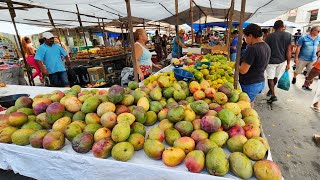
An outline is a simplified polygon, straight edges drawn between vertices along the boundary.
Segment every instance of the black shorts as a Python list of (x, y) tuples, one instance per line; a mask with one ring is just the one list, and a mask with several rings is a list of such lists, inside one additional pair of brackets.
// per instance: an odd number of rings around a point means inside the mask
[(50, 86), (55, 87), (64, 87), (70, 85), (69, 81), (68, 80), (68, 76), (66, 71), (62, 71), (64, 72), (58, 72), (51, 74), (49, 74), (50, 84)]

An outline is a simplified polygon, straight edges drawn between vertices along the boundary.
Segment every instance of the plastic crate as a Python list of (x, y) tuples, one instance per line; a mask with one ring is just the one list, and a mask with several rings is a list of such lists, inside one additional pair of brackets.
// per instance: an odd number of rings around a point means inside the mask
[(87, 70), (89, 74), (90, 83), (93, 84), (97, 82), (98, 80), (103, 78), (104, 80), (105, 78), (105, 72), (103, 67), (94, 67), (92, 68), (88, 68)]

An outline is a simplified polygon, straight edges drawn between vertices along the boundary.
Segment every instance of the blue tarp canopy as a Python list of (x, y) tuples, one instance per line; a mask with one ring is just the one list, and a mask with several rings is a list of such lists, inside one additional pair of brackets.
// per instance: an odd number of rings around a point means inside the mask
[[(116, 38), (120, 36), (120, 33), (114, 33), (109, 32), (105, 33), (108, 37), (109, 38)], [(96, 33), (97, 36), (102, 36), (102, 33)]]
[[(227, 23), (225, 22), (213, 22), (211, 23), (207, 23), (205, 27), (205, 24), (193, 24), (194, 28), (195, 31), (199, 31), (199, 26), (201, 30), (205, 28), (206, 27), (217, 27), (215, 26), (225, 28), (227, 27)], [(237, 27), (239, 26), (239, 22), (233, 22), (232, 25), (233, 27)], [(245, 28), (252, 23), (248, 22), (244, 22), (243, 28)], [(191, 24), (187, 24), (190, 26), (191, 26)]]

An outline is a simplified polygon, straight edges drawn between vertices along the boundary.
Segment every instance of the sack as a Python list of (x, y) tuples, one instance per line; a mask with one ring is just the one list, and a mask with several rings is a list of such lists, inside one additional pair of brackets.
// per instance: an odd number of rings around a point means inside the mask
[(316, 93), (313, 99), (313, 104), (319, 102), (320, 100), (320, 80), (318, 80)]
[(284, 90), (288, 91), (290, 87), (290, 79), (288, 70), (286, 70), (281, 77), (278, 83), (277, 87)]

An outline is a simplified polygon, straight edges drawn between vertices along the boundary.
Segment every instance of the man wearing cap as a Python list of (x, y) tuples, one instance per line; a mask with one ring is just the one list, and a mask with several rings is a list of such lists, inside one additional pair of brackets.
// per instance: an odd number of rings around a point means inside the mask
[(60, 46), (54, 43), (54, 37), (55, 37), (52, 33), (48, 32), (44, 32), (42, 36), (44, 40), (44, 43), (38, 48), (34, 58), (41, 69), (42, 73), (49, 76), (51, 86), (56, 87), (69, 87), (69, 83), (67, 74), (66, 69), (62, 60), (61, 56), (65, 57), (66, 63), (66, 64), (70, 64), (70, 59), (65, 50)]
[(285, 32), (285, 28), (284, 24), (282, 20), (279, 20), (274, 23), (274, 26), (275, 32), (270, 34), (266, 39), (266, 43), (268, 44), (271, 49), (271, 55), (269, 63), (266, 70), (268, 81), (269, 90), (267, 94), (267, 96), (271, 96), (269, 100), (268, 99), (268, 103), (271, 103), (278, 100), (275, 94), (275, 85), (276, 85), (278, 81), (278, 77), (280, 74), (284, 66), (286, 66), (286, 70), (290, 70), (290, 63), (292, 50), (291, 47), (291, 34), (287, 32)]

